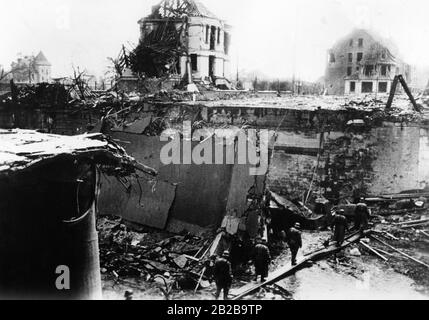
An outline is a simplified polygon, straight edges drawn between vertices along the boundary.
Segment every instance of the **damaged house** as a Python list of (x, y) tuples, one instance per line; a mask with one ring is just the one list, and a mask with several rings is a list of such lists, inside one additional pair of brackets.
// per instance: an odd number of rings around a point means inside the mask
[(206, 81), (218, 84), (223, 82), (230, 77), (230, 62), (229, 51), (231, 39), (231, 27), (212, 13), (201, 2), (190, 0), (165, 0), (153, 7), (152, 13), (139, 21), (141, 33), (140, 43), (156, 49), (157, 57), (163, 56), (163, 52), (158, 52), (168, 44), (173, 43), (173, 47), (164, 54), (174, 53), (166, 67), (169, 73), (178, 75), (183, 79), (187, 74), (192, 75), (190, 81)]
[(411, 78), (410, 66), (403, 62), (394, 44), (376, 35), (365, 30), (355, 30), (350, 34), (338, 41), (328, 52), (328, 60), (325, 78), (325, 87), (329, 95), (388, 93), (395, 75), (403, 75), (407, 83)]

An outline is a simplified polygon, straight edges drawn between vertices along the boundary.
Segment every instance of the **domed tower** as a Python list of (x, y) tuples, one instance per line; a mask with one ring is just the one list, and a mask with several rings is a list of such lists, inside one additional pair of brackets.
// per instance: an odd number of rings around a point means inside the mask
[(140, 41), (157, 49), (160, 44), (166, 43), (165, 38), (169, 38), (172, 36), (167, 31), (173, 29), (176, 36), (180, 37), (180, 45), (181, 51), (176, 58), (173, 68), (174, 73), (183, 77), (190, 72), (193, 81), (209, 81), (216, 82), (221, 80), (230, 78), (230, 53), (231, 35), (232, 27), (223, 20), (219, 18), (209, 11), (201, 2), (193, 0), (164, 0), (152, 8), (151, 14), (139, 21), (141, 33)]

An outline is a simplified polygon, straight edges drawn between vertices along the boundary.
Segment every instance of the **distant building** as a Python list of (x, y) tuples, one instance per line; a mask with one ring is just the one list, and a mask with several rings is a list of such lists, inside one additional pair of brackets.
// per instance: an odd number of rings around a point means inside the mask
[(401, 60), (399, 53), (395, 45), (365, 30), (355, 30), (352, 33), (338, 41), (328, 52), (328, 60), (325, 77), (325, 91), (330, 95), (382, 93), (389, 93), (395, 75), (402, 74), (408, 83), (411, 79), (411, 68)]
[[(213, 80), (219, 78), (223, 78), (230, 79), (230, 62), (229, 51), (231, 39), (231, 27), (208, 10), (202, 3), (192, 0), (165, 0), (153, 7), (151, 14), (139, 21), (141, 32), (141, 41), (160, 32), (166, 21), (174, 21), (177, 30), (182, 32), (181, 38), (182, 44), (186, 47), (189, 54), (189, 62), (193, 80)], [(183, 77), (187, 74), (187, 65), (188, 57), (184, 55), (179, 58), (175, 72)], [(188, 31), (181, 29), (186, 20), (188, 24)]]
[(19, 57), (15, 63), (14, 61), (11, 65), (12, 77), (15, 83), (42, 83), (51, 81), (51, 64), (41, 50), (37, 56), (29, 56)]

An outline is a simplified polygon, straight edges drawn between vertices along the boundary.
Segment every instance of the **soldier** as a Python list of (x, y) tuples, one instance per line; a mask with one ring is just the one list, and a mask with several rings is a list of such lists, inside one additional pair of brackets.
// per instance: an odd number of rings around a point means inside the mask
[(232, 282), (231, 263), (228, 261), (229, 257), (229, 252), (224, 250), (222, 257), (216, 260), (214, 267), (213, 273), (217, 289), (216, 294), (216, 300), (218, 299), (222, 290), (224, 295), (224, 300), (228, 300), (228, 295)]
[(344, 215), (345, 211), (341, 209), (334, 216), (333, 222), (334, 232), (333, 240), (337, 242), (337, 246), (341, 246), (344, 240), (346, 229), (348, 232), (348, 226), (346, 217)]
[(301, 248), (302, 247), (302, 243), (301, 232), (297, 229), (299, 229), (301, 224), (297, 223), (287, 231), (287, 242), (292, 254), (292, 264), (293, 266), (297, 264), (296, 259), (297, 254), (300, 247)]
[(368, 207), (367, 206), (363, 201), (363, 199), (361, 199), (360, 203), (357, 204), (355, 210), (354, 222), (354, 227), (355, 229), (363, 231), (363, 230), (368, 229), (369, 211)]
[(266, 277), (268, 276), (268, 271), (269, 265), (271, 261), (271, 257), (269, 249), (266, 240), (262, 240), (258, 237), (257, 242), (257, 243), (254, 249), (254, 259), (253, 257), (255, 268), (255, 281), (257, 281), (260, 274), (261, 278), (261, 282), (264, 282)]

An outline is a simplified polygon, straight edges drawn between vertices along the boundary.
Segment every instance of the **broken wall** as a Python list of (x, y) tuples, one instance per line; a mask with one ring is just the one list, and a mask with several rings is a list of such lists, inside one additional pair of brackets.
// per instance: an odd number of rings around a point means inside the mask
[[(200, 165), (192, 164), (175, 164), (163, 165), (160, 158), (161, 150), (168, 142), (161, 142), (159, 136), (150, 137), (139, 134), (132, 134), (124, 132), (111, 132), (111, 136), (126, 149), (127, 153), (139, 161), (157, 170), (159, 174), (155, 182), (137, 178), (122, 183), (116, 179), (105, 177), (102, 182), (101, 193), (99, 201), (99, 212), (103, 215), (119, 215), (128, 220), (161, 229), (165, 228), (169, 231), (179, 233), (185, 229), (194, 233), (198, 232), (205, 228), (217, 228), (227, 212), (235, 211), (242, 215), (247, 208), (247, 196), (250, 190), (255, 184), (255, 177), (249, 175), (249, 165), (229, 164), (204, 164)], [(259, 177), (257, 185), (262, 186), (263, 181)], [(193, 146), (199, 143), (194, 141)]]
[(372, 194), (395, 193), (407, 190), (419, 188), (419, 164), (420, 142), (420, 128), (417, 126), (403, 126), (399, 123), (395, 124), (389, 123), (385, 123), (383, 127), (372, 129), (372, 135), (374, 136), (376, 149), (375, 152), (376, 160), (373, 162), (374, 178), (369, 189)]
[(313, 192), (321, 192), (328, 198), (346, 197), (350, 199), (357, 194), (375, 195), (396, 193), (407, 190), (423, 188), (428, 180), (429, 174), (429, 148), (428, 131), (421, 129), (416, 125), (406, 125), (398, 123), (384, 123), (383, 126), (358, 130), (346, 130), (342, 132), (331, 132), (324, 137), (324, 149), (319, 162), (319, 169), (315, 171), (317, 163), (318, 147), (320, 134), (311, 134), (304, 131), (282, 133), (283, 139), (279, 139), (270, 168), (267, 183), (271, 190), (292, 199), (296, 198), (303, 199), (309, 190), (314, 176)]
[[(156, 182), (139, 181), (145, 192), (141, 192), (137, 182), (132, 184), (129, 192), (124, 193), (124, 186), (118, 181), (105, 182), (109, 187), (103, 186), (100, 201), (100, 213), (105, 214), (119, 215), (131, 221), (162, 229), (167, 228), (177, 232), (180, 227), (179, 220), (187, 224), (205, 227), (219, 223), (224, 211), (232, 168), (231, 166), (208, 165), (162, 165), (160, 157), (162, 147), (168, 142), (161, 142), (159, 136), (151, 137), (142, 135), (119, 132), (111, 132), (112, 137), (120, 142), (130, 155), (137, 160), (158, 170), (159, 174)], [(157, 214), (152, 213), (153, 207), (156, 207)], [(149, 188), (152, 183), (153, 189)]]

